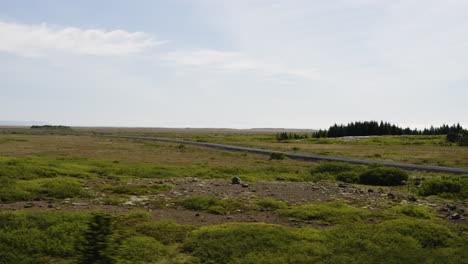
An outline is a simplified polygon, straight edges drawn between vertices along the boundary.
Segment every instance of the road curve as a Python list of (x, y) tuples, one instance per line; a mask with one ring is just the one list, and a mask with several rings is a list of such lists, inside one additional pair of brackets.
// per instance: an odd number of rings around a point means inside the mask
[(270, 155), (272, 153), (282, 153), (283, 155), (292, 159), (296, 159), (310, 161), (318, 161), (322, 160), (327, 161), (343, 162), (355, 164), (362, 164), (366, 165), (376, 163), (382, 164), (383, 166), (400, 168), (406, 170), (413, 170), (444, 173), (459, 174), (468, 174), (468, 169), (448, 167), (434, 166), (401, 163), (387, 162), (383, 162), (372, 160), (367, 160), (347, 158), (319, 155), (303, 154), (277, 151), (251, 148), (236, 146), (220, 144), (171, 139), (156, 137), (132, 136), (114, 135), (79, 133), (40, 132), (31, 132), (28, 134), (42, 134), (61, 135), (84, 136), (104, 137), (113, 138), (133, 139), (159, 141), (193, 145), (231, 151), (244, 152), (266, 155)]

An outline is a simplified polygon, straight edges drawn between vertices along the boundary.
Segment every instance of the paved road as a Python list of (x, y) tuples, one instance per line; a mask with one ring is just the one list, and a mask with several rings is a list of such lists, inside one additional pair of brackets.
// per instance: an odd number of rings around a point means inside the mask
[(379, 163), (385, 166), (399, 168), (407, 170), (413, 170), (445, 173), (458, 174), (468, 174), (468, 169), (448, 167), (421, 165), (401, 163), (385, 162), (381, 162), (373, 160), (366, 160), (347, 158), (336, 157), (319, 155), (303, 154), (260, 149), (251, 148), (236, 146), (220, 144), (180, 140), (156, 137), (131, 136), (115, 135), (92, 134), (82, 133), (37, 132), (32, 132), (29, 134), (45, 134), (62, 135), (85, 136), (105, 137), (116, 138), (132, 139), (147, 140), (168, 142), (193, 145), (232, 151), (253, 153), (258, 154), (269, 155), (274, 152), (279, 153), (283, 153), (283, 155), (293, 159), (312, 161), (320, 161), (318, 160), (330, 161), (343, 162), (357, 164), (366, 164)]

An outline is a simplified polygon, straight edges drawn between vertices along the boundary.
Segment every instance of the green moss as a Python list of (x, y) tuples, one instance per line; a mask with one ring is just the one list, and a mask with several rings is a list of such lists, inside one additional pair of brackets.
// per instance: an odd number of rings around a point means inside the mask
[(136, 231), (142, 234), (153, 238), (164, 244), (168, 244), (181, 243), (186, 239), (190, 232), (196, 229), (196, 227), (191, 225), (185, 225), (179, 224), (171, 220), (165, 220), (157, 222), (148, 222), (140, 224), (136, 227)]
[(283, 211), (280, 213), (287, 216), (293, 217), (304, 220), (311, 220), (320, 222), (335, 223), (343, 223), (358, 222), (368, 217), (372, 214), (366, 210), (357, 208), (338, 202), (326, 202), (328, 203), (306, 205), (294, 207)]

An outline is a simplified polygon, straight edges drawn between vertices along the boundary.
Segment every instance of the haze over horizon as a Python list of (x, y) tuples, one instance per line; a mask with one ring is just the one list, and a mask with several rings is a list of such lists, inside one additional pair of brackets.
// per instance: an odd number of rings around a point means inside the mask
[(24, 121), (37, 120), (50, 124), (81, 126), (258, 128), (326, 128), (335, 123), (370, 120), (385, 121), (413, 128), (422, 128), (434, 125), (459, 123), (468, 128), (468, 1), (458, 0), (439, 1), (433, 0), (394, 1), (364, 0), (309, 1), (303, 0), (282, 1), (276, 0), (230, 1), (198, 0), (192, 1), (172, 0), (148, 1), (44, 1), (5, 1), (0, 4), (0, 85), (1, 89), (0, 120)]

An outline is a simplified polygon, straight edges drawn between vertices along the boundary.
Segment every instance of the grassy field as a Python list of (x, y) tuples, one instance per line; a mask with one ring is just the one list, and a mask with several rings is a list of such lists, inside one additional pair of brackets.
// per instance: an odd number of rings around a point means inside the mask
[[(333, 156), (383, 161), (464, 168), (468, 168), (468, 148), (445, 142), (445, 136), (383, 136), (350, 140), (319, 138), (321, 139), (312, 138), (280, 141), (276, 140), (275, 131), (224, 129), (177, 129), (155, 128), (73, 128), (78, 132), (126, 135), (134, 135), (162, 137), (195, 141), (225, 144), (290, 152)], [(15, 129), (21, 132), (29, 132), (31, 129)], [(306, 134), (301, 131), (297, 134)]]
[[(145, 130), (133, 129), (101, 129), (92, 131), (99, 133), (108, 133), (128, 135), (140, 135), (173, 138), (203, 142), (226, 144), (282, 151), (353, 158), (381, 161), (443, 166), (464, 168), (468, 168), (468, 148), (445, 142), (445, 136), (383, 136), (351, 140), (319, 138), (321, 139), (311, 138), (295, 140), (278, 141), (275, 137), (275, 132), (265, 131), (237, 130), (175, 129), (149, 129)], [(91, 131), (84, 128), (83, 131)]]
[[(464, 263), (468, 249), (467, 221), (468, 177), (430, 173), (410, 172), (373, 166), (362, 166), (337, 163), (315, 163), (288, 159), (270, 160), (267, 156), (230, 152), (178, 144), (81, 136), (0, 134), (0, 263), (93, 263), (98, 258), (107, 263), (360, 263)], [(203, 130), (93, 129), (101, 133), (136, 134), (259, 147), (308, 153), (323, 151), (356, 157), (382, 159), (407, 157), (412, 161), (425, 158), (438, 162), (466, 164), (466, 149), (454, 146), (443, 146), (441, 137), (396, 138), (373, 138), (354, 141), (305, 139), (297, 142), (277, 142), (270, 131)], [(245, 185), (234, 185), (229, 182), (234, 177), (240, 177)], [(423, 151), (431, 148), (435, 152), (426, 157)], [(411, 148), (414, 157), (404, 151)], [(462, 156), (457, 159), (448, 151)], [(407, 141), (424, 143), (403, 144)], [(400, 185), (403, 179), (408, 185)]]

